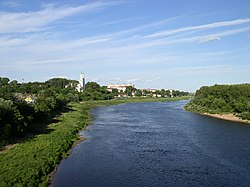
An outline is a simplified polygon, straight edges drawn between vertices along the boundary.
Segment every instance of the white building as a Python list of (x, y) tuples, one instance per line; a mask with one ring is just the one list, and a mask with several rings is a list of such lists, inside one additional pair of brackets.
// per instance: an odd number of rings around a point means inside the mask
[(79, 82), (76, 88), (78, 92), (83, 92), (85, 89), (85, 76), (82, 72), (80, 75)]
[(134, 85), (132, 84), (110, 84), (107, 86), (107, 90), (110, 91), (112, 91), (112, 89), (117, 89), (119, 93), (120, 91), (124, 92), (125, 91), (127, 87), (132, 86), (130, 87), (134, 87)]
[(154, 93), (158, 90), (156, 89), (147, 88), (145, 89), (139, 89), (143, 92), (144, 91), (146, 91)]

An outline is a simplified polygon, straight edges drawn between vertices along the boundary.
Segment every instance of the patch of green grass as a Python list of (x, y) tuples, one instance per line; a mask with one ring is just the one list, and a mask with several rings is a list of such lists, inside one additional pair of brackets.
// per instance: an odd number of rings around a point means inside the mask
[(90, 110), (94, 107), (106, 105), (112, 105), (131, 102), (159, 102), (179, 100), (184, 99), (188, 99), (188, 97), (182, 97), (178, 98), (135, 98), (121, 99), (102, 101), (87, 101), (80, 104), (72, 104), (70, 107), (72, 110), (58, 118), (59, 122), (50, 124), (45, 134), (36, 135), (36, 137), (21, 143), (4, 152), (0, 153), (0, 186), (49, 186), (49, 175), (59, 163), (62, 158), (66, 157), (68, 151), (79, 138), (78, 132), (89, 124), (90, 124)]

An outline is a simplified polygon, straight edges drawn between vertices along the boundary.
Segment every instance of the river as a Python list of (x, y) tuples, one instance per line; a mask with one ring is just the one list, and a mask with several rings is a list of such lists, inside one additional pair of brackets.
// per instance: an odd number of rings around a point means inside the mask
[(88, 138), (73, 149), (72, 154), (66, 159), (62, 160), (53, 178), (52, 187), (96, 187), (114, 187), (131, 186), (141, 187), (154, 186), (158, 187), (165, 186), (228, 186), (242, 187), (250, 185), (250, 125), (221, 120), (184, 111), (183, 106), (189, 101), (175, 101), (171, 102), (129, 103), (111, 106), (99, 107), (93, 110), (94, 119), (93, 124), (88, 127), (86, 131), (81, 132), (81, 136)]

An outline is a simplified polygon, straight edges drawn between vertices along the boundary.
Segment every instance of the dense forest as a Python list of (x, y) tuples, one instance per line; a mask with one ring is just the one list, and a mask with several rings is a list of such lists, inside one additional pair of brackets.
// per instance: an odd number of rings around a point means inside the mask
[(189, 111), (191, 111), (199, 113), (210, 113), (214, 114), (227, 113), (232, 113), (241, 118), (244, 119), (250, 120), (250, 84), (240, 84), (236, 85), (224, 85), (204, 86), (200, 88), (200, 89), (196, 91), (194, 99), (184, 107)]

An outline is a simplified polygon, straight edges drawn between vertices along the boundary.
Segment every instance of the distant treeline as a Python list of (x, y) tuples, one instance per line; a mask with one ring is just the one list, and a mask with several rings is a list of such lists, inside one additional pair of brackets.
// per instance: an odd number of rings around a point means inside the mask
[(201, 113), (210, 113), (214, 114), (227, 113), (233, 113), (243, 119), (247, 119), (250, 120), (250, 84), (240, 84), (236, 85), (224, 85), (204, 86), (200, 88), (200, 89), (196, 91), (194, 99), (184, 107), (190, 111)]

